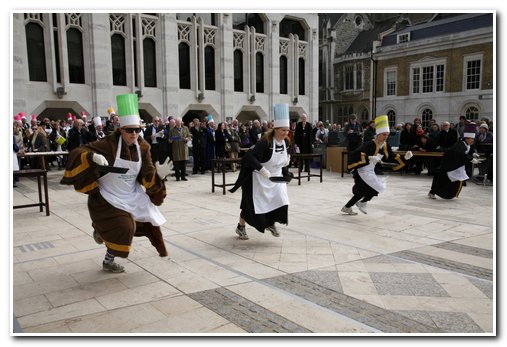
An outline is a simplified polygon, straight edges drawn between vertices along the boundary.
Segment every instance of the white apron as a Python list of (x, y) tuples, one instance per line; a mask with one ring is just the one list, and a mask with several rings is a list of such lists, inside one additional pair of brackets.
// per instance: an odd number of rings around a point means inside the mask
[(123, 210), (131, 214), (135, 221), (142, 222), (148, 222), (155, 226), (159, 226), (165, 223), (166, 220), (157, 207), (151, 202), (149, 197), (139, 184), (136, 179), (140, 171), (142, 163), (142, 159), (139, 145), (136, 143), (139, 160), (137, 162), (125, 160), (120, 158), (122, 143), (122, 138), (120, 137), (114, 165), (116, 167), (129, 168), (128, 172), (124, 174), (108, 173), (99, 179), (99, 190), (104, 199), (116, 208)]
[[(287, 189), (287, 184), (283, 183), (276, 183), (271, 181), (263, 176), (258, 171), (254, 170), (252, 176), (252, 191), (255, 214), (265, 214), (278, 208), (289, 204)], [(285, 145), (285, 141), (283, 141), (283, 152), (275, 152), (276, 144), (273, 138), (273, 149), (271, 159), (262, 165), (271, 173), (271, 176), (282, 177), (282, 168), (288, 164), (288, 158), (287, 149)]]
[[(368, 185), (379, 193), (382, 193), (386, 187), (385, 180), (379, 178), (375, 173), (374, 169), (376, 165), (371, 162), (367, 165), (357, 169), (359, 175), (363, 180)], [(384, 156), (379, 153), (380, 157)]]
[(469, 177), (466, 173), (465, 167), (464, 165), (460, 167), (459, 168), (452, 171), (448, 171), (447, 174), (448, 177), (451, 182), (462, 181), (468, 180), (470, 178)]

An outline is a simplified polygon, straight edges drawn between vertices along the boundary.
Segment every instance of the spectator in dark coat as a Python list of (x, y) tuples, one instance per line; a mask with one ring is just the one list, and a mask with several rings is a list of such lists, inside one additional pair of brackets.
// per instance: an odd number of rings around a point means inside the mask
[(151, 124), (147, 127), (144, 133), (144, 137), (146, 141), (150, 144), (150, 151), (153, 163), (158, 161), (163, 162), (159, 157), (159, 152), (160, 154), (159, 148), (160, 144), (163, 140), (164, 135), (164, 131), (166, 132), (165, 136), (167, 142), (167, 131), (161, 121), (159, 117), (154, 117)]
[[(294, 136), (294, 140), (296, 144), (299, 149), (299, 153), (303, 154), (312, 153), (312, 145), (313, 141), (312, 132), (312, 128), (309, 122), (307, 122), (307, 114), (301, 114), (301, 121), (297, 123), (295, 132)], [(306, 172), (310, 172), (310, 159), (306, 159), (304, 165), (304, 169)]]
[(198, 118), (193, 119), (193, 127), (189, 128), (192, 136), (192, 147), (193, 165), (193, 169), (192, 173), (195, 174), (199, 173), (204, 174), (206, 170), (205, 157), (206, 159), (205, 149), (206, 151), (205, 134), (206, 128), (201, 126), (201, 124)]
[(84, 126), (84, 120), (78, 119), (73, 122), (73, 127), (69, 130), (68, 134), (67, 143), (67, 149), (69, 152), (78, 147), (84, 144), (88, 144), (86, 133)]
[(486, 160), (478, 164), (479, 171), (479, 175), (483, 175), (489, 172), (488, 167), (492, 159), (493, 149), (493, 133), (489, 132), (488, 124), (484, 123), (479, 126), (479, 132), (476, 136), (475, 140), (475, 144), (477, 152), (483, 154)]
[(250, 144), (254, 145), (258, 142), (261, 137), (263, 133), (261, 125), (259, 121), (258, 120), (254, 120), (253, 123), (253, 125), (249, 131)]
[(458, 142), (458, 132), (454, 129), (450, 129), (450, 123), (448, 122), (443, 122), (442, 125), (442, 129), (439, 135), (438, 146), (437, 148), (443, 151), (444, 151), (451, 147), (456, 143)]
[(408, 122), (403, 125), (403, 128), (400, 134), (400, 144), (399, 149), (402, 150), (408, 150), (413, 147), (417, 143), (415, 134), (413, 133), (412, 128), (412, 123)]
[(206, 168), (207, 170), (211, 170), (211, 161), (216, 158), (215, 157), (215, 124), (213, 118), (208, 117), (208, 121), (206, 131)]
[(345, 127), (344, 131), (346, 135), (347, 141), (347, 151), (350, 152), (356, 150), (360, 146), (362, 142), (361, 135), (361, 130), (362, 132), (361, 126), (357, 120), (357, 116), (355, 114), (351, 114), (349, 119), (349, 123)]

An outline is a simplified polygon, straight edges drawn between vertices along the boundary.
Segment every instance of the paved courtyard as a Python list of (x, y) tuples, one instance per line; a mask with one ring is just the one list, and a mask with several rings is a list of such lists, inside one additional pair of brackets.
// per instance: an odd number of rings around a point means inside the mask
[[(161, 208), (168, 221), (162, 228), (170, 256), (161, 259), (146, 238), (135, 238), (130, 258), (117, 260), (126, 268), (126, 273), (112, 274), (100, 270), (106, 247), (94, 243), (86, 196), (58, 183), (64, 171), (49, 171), (50, 217), (34, 208), (13, 209), (12, 252), (12, 313), (16, 334), (74, 333), (179, 334), (359, 334), (465, 334), (492, 335), (496, 333), (494, 289), (494, 187), (468, 183), (457, 200), (430, 200), (426, 196), (431, 184), (431, 177), (393, 174), (387, 175), (387, 191), (369, 203), (367, 215), (350, 216), (338, 211), (351, 196), (352, 176), (325, 171), (322, 184), (316, 177), (298, 184), (296, 179), (289, 184), (289, 224), (280, 226), (281, 238), (259, 233), (247, 225), (248, 241), (239, 240), (234, 231), (238, 220), (241, 192), (223, 195), (220, 189), (212, 194), (210, 174), (189, 176), (188, 182), (176, 182), (172, 177), (167, 183), (168, 197)], [(13, 204), (24, 204), (37, 199), (36, 180), (23, 178), (13, 191)], [(227, 173), (227, 181), (233, 182), (238, 173)]]

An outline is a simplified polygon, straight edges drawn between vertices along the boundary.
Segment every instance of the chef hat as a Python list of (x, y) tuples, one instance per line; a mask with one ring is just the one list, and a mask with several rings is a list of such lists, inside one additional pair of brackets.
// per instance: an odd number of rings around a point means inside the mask
[(33, 114), (31, 116), (31, 121), (37, 121), (37, 115)]
[(215, 123), (214, 122), (214, 120), (211, 114), (208, 114), (207, 119), (208, 123), (211, 122)]
[(275, 104), (274, 107), (274, 128), (288, 127), (290, 126), (289, 109), (289, 105), (287, 104)]
[(66, 116), (68, 121), (72, 121), (73, 119), (73, 117), (72, 113), (68, 112)]
[(81, 112), (81, 117), (83, 118), (87, 118), (86, 112), (84, 111)]
[(107, 109), (107, 111), (109, 115), (116, 114), (115, 110), (111, 107)]
[(17, 123), (22, 123), (21, 118), (21, 114), (20, 116), (19, 114), (15, 116), (14, 119)]
[(27, 113), (21, 112), (19, 114), (21, 117), (21, 119), (26, 119), (26, 114)]
[(120, 122), (120, 126), (123, 127), (131, 125), (140, 125), (140, 119), (138, 107), (138, 98), (137, 94), (121, 94), (117, 96), (118, 115)]
[(101, 117), (97, 116), (93, 118), (94, 127), (95, 126), (100, 126), (104, 125), (102, 123)]
[(388, 120), (388, 116), (386, 115), (382, 115), (375, 118), (375, 123), (376, 135), (383, 133), (389, 133), (390, 131)]
[(474, 138), (475, 140), (476, 132), (476, 124), (474, 123), (469, 123), (464, 125), (464, 132), (463, 137), (466, 138)]

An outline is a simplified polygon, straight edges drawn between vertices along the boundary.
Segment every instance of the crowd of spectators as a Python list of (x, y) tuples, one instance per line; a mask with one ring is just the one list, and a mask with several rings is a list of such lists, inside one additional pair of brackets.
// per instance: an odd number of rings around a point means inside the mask
[[(141, 135), (150, 144), (153, 162), (163, 162), (168, 156), (175, 162), (178, 173), (176, 179), (186, 180), (186, 166), (192, 158), (192, 174), (203, 174), (211, 169), (211, 160), (217, 158), (238, 158), (249, 148), (255, 144), (267, 130), (273, 127), (273, 121), (252, 120), (240, 123), (236, 118), (230, 122), (215, 122), (212, 116), (208, 115), (184, 124), (181, 118), (169, 117), (163, 120), (155, 116), (150, 124), (142, 125), (143, 131)], [(108, 109), (109, 114), (104, 125), (89, 118), (83, 113), (79, 118), (69, 113), (66, 120), (55, 120), (45, 117), (41, 120), (35, 115), (28, 117), (22, 112), (17, 115), (13, 123), (14, 141), (20, 153), (35, 151), (69, 151), (81, 145), (102, 139), (119, 127), (119, 120), (113, 109)], [(307, 114), (302, 114), (299, 120), (292, 120), (289, 134), (290, 142), (290, 153), (310, 153), (318, 151), (323, 154), (323, 167), (327, 161), (325, 157), (328, 139), (339, 137), (349, 152), (357, 148), (363, 143), (372, 139), (375, 132), (373, 120), (360, 121), (352, 114), (344, 125), (320, 121), (309, 123)], [(444, 151), (461, 139), (464, 125), (470, 123), (464, 116), (460, 116), (456, 124), (446, 121), (439, 124), (433, 119), (425, 126), (417, 116), (412, 122), (399, 123), (391, 129), (391, 134), (399, 134), (399, 144), (390, 144), (400, 150), (423, 151)], [(475, 151), (482, 154), (488, 159), (480, 165), (480, 174), (486, 174), (488, 161), (493, 152), (493, 122), (487, 117), (475, 122), (477, 130)], [(413, 158), (406, 171), (418, 174), (426, 167), (430, 175), (438, 166), (438, 159), (430, 160)], [(65, 166), (65, 156), (48, 157), (46, 169), (57, 168), (62, 170)], [(37, 160), (19, 157), (19, 168), (36, 167), (40, 164)], [(228, 165), (226, 170), (237, 171), (237, 163)], [(307, 160), (304, 164), (304, 171), (310, 171), (311, 161)]]

